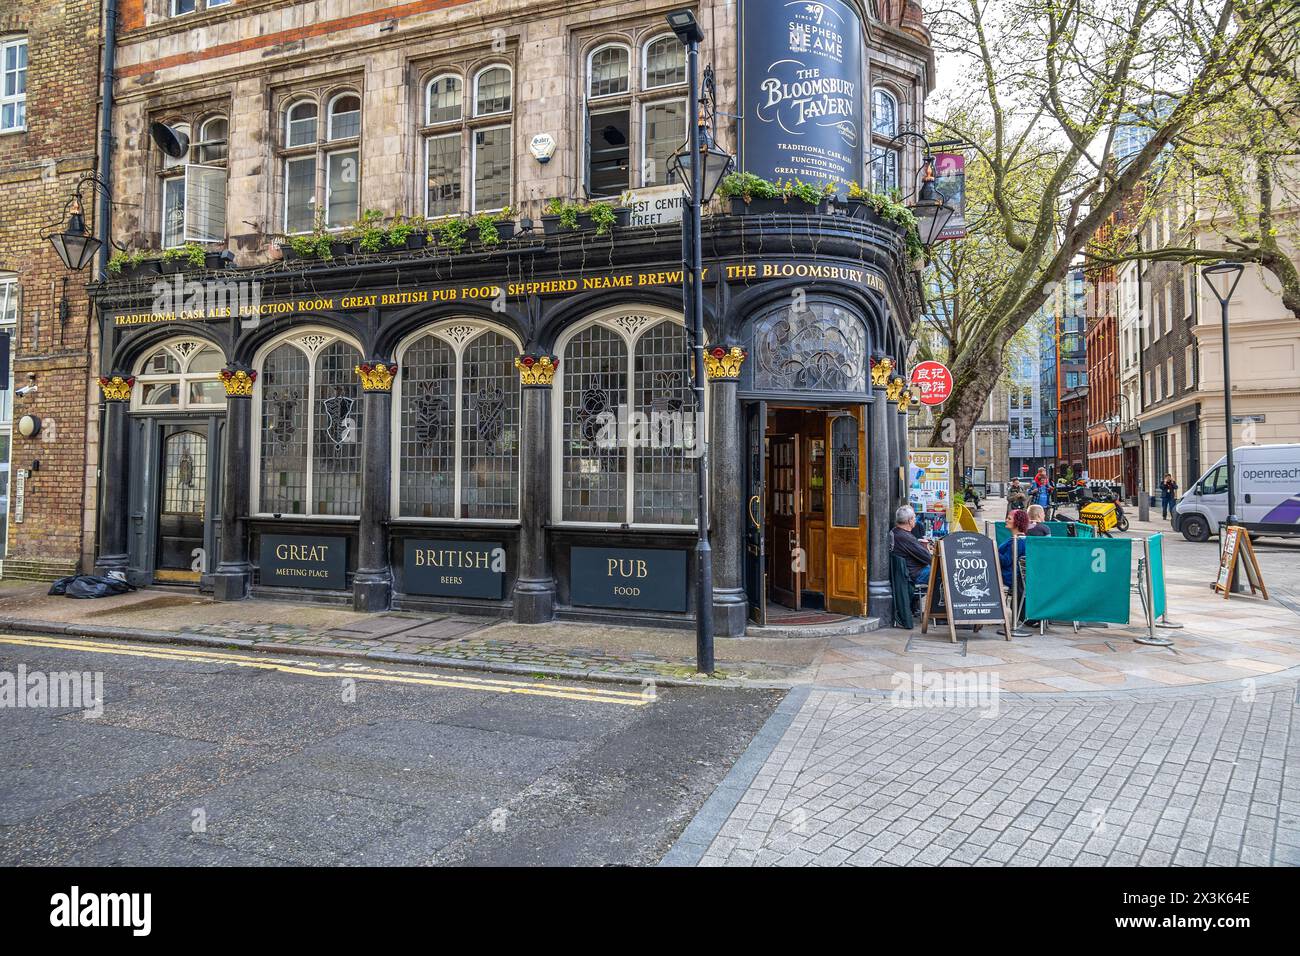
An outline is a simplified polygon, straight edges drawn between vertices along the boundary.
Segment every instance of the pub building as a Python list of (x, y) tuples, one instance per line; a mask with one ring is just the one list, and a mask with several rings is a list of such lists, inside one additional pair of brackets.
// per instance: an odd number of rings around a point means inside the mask
[[(210, 42), (180, 69), (157, 57), (168, 36), (165, 17), (119, 37), (114, 239), (166, 247), (208, 229), (222, 234), (205, 251), (229, 250), (230, 268), (161, 275), (113, 275), (91, 288), (101, 319), (102, 441), (97, 572), (123, 572), (134, 584), (190, 584), (222, 601), (259, 597), (346, 603), (360, 610), (449, 610), (540, 622), (563, 619), (687, 626), (693, 616), (696, 434), (709, 443), (714, 619), (719, 636), (738, 636), (779, 607), (864, 617), (889, 614), (888, 528), (901, 501), (908, 397), (902, 378), (920, 305), (918, 276), (901, 231), (836, 203), (767, 213), (715, 198), (703, 221), (707, 394), (704, 422), (695, 422), (688, 334), (682, 315), (681, 192), (664, 166), (685, 139), (685, 56), (658, 3), (573, 4), (563, 13), (514, 17), (526, 3), (464, 3), (403, 17), (387, 33), (351, 20), (274, 56), (222, 60), (223, 34), (262, 36), (264, 9), (213, 8)], [(717, 142), (758, 176), (911, 188), (921, 168), (915, 148), (892, 139), (905, 123), (919, 120), (933, 64), (917, 4), (754, 0), (694, 7), (707, 37), (700, 58), (711, 66)], [(429, 244), (308, 259), (275, 252), (314, 223), (296, 204), (306, 195), (318, 221), (351, 223), (364, 209), (467, 215), (509, 207), (517, 229), (497, 243)], [(606, 231), (543, 224), (543, 198), (622, 197), (634, 214)], [(794, 114), (772, 113), (771, 72), (792, 55), (826, 78)], [(823, 95), (850, 101), (823, 125), (800, 126)], [(155, 122), (185, 136), (181, 158), (165, 155)]]

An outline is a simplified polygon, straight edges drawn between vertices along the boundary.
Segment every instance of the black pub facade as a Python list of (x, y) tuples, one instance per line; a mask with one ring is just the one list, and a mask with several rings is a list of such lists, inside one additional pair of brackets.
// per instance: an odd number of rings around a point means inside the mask
[[(702, 420), (695, 415), (682, 296), (680, 223), (633, 223), (610, 231), (525, 229), (498, 244), (361, 253), (324, 260), (274, 261), (230, 237), (238, 268), (101, 282), (92, 291), (102, 320), (101, 372), (103, 457), (97, 571), (122, 573), (135, 583), (191, 584), (225, 601), (257, 596), (346, 603), (360, 610), (421, 609), (493, 614), (532, 624), (559, 618), (686, 625), (694, 615), (695, 447), (707, 440), (711, 462), (710, 526), (715, 586), (712, 609), (719, 635), (738, 636), (777, 606), (879, 617), (889, 606), (887, 537), (906, 455), (906, 394), (901, 376), (919, 303), (915, 266), (897, 229), (831, 207), (804, 215), (716, 206), (704, 223), (707, 402)], [(746, 169), (758, 165), (754, 139), (737, 151)], [(524, 194), (522, 169), (515, 170), (512, 194)]]

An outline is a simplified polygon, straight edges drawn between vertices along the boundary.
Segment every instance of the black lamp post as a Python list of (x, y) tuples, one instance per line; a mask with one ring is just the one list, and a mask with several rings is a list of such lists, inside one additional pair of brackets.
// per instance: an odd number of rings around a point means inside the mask
[[(1236, 525), (1239, 519), (1236, 513), (1234, 456), (1233, 451), (1233, 428), (1231, 398), (1230, 358), (1229, 305), (1244, 270), (1244, 264), (1236, 261), (1225, 261), (1203, 269), (1202, 275), (1221, 305), (1224, 406), (1227, 479), (1227, 525)], [(1240, 584), (1234, 574), (1233, 592), (1240, 591)]]
[[(686, 49), (688, 89), (688, 141), (670, 162), (670, 168), (683, 183), (687, 197), (683, 218), (683, 315), (690, 329), (694, 393), (697, 418), (696, 434), (699, 442), (705, 411), (705, 380), (701, 224), (701, 210), (731, 166), (731, 157), (715, 145), (701, 114), (701, 104), (698, 47), (705, 37), (691, 9), (678, 9), (667, 14), (667, 22)], [(707, 442), (700, 442), (697, 463), (697, 524), (695, 601), (697, 670), (708, 675), (714, 672), (714, 635), (712, 611), (713, 574), (711, 549), (708, 538), (708, 498), (709, 462)]]

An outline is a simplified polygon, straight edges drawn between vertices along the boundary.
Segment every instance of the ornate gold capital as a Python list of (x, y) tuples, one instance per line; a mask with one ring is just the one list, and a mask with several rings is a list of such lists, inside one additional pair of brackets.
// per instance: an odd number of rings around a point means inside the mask
[(747, 353), (737, 345), (728, 349), (718, 345), (705, 351), (704, 358), (706, 369), (706, 380), (733, 380), (738, 378)]
[(885, 388), (889, 380), (894, 367), (892, 359), (888, 357), (883, 357), (872, 360), (871, 369), (871, 378), (873, 387), (881, 388)]
[(125, 402), (131, 399), (131, 389), (135, 381), (135, 377), (110, 376), (98, 378), (98, 383), (105, 401), (118, 401)]
[(537, 355), (525, 354), (516, 358), (514, 363), (520, 374), (521, 385), (528, 387), (536, 387), (551, 386), (558, 366), (558, 358), (551, 355)]
[(251, 397), (254, 383), (258, 373), (250, 369), (235, 367), (228, 367), (223, 369), (219, 375), (228, 397)]
[(885, 389), (887, 399), (891, 402), (898, 403), (905, 388), (906, 383), (902, 377), (898, 376), (893, 376), (887, 383)]
[(367, 362), (355, 366), (354, 370), (361, 378), (363, 391), (370, 392), (390, 392), (399, 366), (394, 363), (377, 363)]
[(912, 403), (912, 398), (910, 390), (904, 389), (898, 399), (898, 408), (900, 412), (908, 412)]

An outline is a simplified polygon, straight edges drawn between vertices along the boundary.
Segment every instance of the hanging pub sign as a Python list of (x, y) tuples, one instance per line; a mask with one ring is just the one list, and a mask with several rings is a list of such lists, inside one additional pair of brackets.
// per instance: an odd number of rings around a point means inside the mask
[(503, 596), (505, 573), (505, 549), (500, 542), (409, 539), (404, 544), (403, 591), (413, 594), (500, 600)]
[(573, 547), (570, 554), (571, 604), (612, 608), (682, 612), (686, 611), (686, 552), (682, 550)]
[(952, 215), (938, 236), (938, 241), (964, 238), (966, 234), (965, 211), (965, 158), (963, 154), (947, 153), (936, 153), (934, 157), (935, 169), (934, 189), (954, 211)]
[(1011, 632), (1002, 590), (1002, 578), (997, 550), (992, 539), (976, 532), (958, 531), (938, 540), (932, 561), (929, 587), (926, 597), (922, 628), (925, 634), (932, 619), (942, 618), (947, 622), (951, 642), (957, 642), (955, 627), (1002, 623), (1009, 641)]
[(260, 581), (262, 585), (341, 590), (346, 587), (346, 538), (338, 537), (274, 535), (264, 534), (260, 536)]
[(838, 0), (750, 0), (739, 5), (741, 132), (739, 150), (739, 168), (768, 180), (798, 179), (816, 186), (861, 181), (863, 166), (862, 26), (853, 6)]

